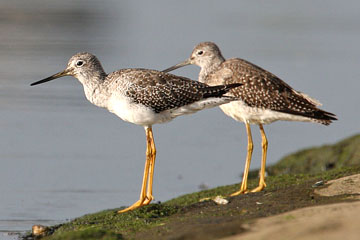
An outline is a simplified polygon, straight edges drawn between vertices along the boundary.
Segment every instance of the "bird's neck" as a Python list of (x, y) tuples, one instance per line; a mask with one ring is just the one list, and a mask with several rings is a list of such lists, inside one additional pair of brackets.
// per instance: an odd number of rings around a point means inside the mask
[(88, 74), (82, 74), (81, 76), (77, 76), (77, 77), (82, 84), (84, 88), (85, 95), (88, 100), (95, 105), (101, 107), (106, 107), (108, 96), (106, 77), (107, 76), (105, 72), (104, 71), (100, 72), (99, 70), (99, 72)]
[(209, 75), (216, 71), (219, 67), (225, 60), (222, 56), (219, 56), (215, 58), (201, 66), (201, 69), (199, 75), (199, 81), (205, 83), (207, 82), (207, 79)]

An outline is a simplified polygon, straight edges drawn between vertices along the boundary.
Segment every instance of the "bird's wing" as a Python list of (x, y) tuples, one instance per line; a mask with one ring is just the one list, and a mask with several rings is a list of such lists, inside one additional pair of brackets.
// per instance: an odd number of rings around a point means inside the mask
[(296, 91), (286, 83), (273, 74), (243, 59), (234, 58), (226, 61), (220, 66), (219, 71), (225, 72), (227, 74), (222, 75), (221, 72), (216, 72), (208, 76), (209, 80), (213, 77), (218, 78), (222, 76), (222, 81), (217, 80), (223, 84), (240, 83), (244, 85), (230, 90), (230, 94), (242, 100), (249, 106), (277, 111), (317, 119), (325, 119), (324, 125), (330, 123), (328, 120), (336, 120), (335, 115), (316, 108), (321, 104), (316, 100), (303, 93)]
[(227, 92), (230, 88), (223, 86), (214, 86), (212, 87), (205, 84), (182, 77), (154, 70), (142, 69), (130, 69), (131, 71), (124, 70), (121, 77), (130, 79), (130, 83), (125, 91), (125, 95), (130, 98), (136, 103), (139, 103), (151, 108), (156, 112), (161, 112), (165, 110), (178, 108), (182, 106), (187, 105), (208, 97), (220, 97)]
[(237, 83), (243, 83), (243, 86), (231, 90), (231, 94), (242, 99), (247, 104), (252, 107), (265, 108), (280, 111), (286, 110), (301, 111), (311, 111), (316, 105), (314, 100), (302, 93), (296, 91), (283, 81), (273, 74), (251, 63), (238, 58), (225, 61), (221, 67), (222, 69), (226, 69), (227, 72), (232, 72), (232, 74), (227, 73), (224, 78), (223, 82), (224, 84)]

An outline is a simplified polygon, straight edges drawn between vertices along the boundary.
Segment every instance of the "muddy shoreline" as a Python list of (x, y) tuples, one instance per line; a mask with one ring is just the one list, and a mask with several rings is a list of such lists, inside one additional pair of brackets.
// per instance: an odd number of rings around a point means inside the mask
[[(44, 239), (169, 239), (219, 239), (240, 236), (253, 231), (253, 227), (260, 220), (290, 212), (296, 210), (311, 207), (326, 206), (330, 204), (343, 203), (351, 204), (357, 202), (358, 193), (350, 192), (342, 192), (328, 196), (318, 193), (330, 187), (331, 180), (353, 175), (360, 174), (360, 166), (337, 169), (313, 175), (304, 174), (272, 176), (268, 177), (267, 182), (269, 187), (261, 192), (242, 195), (234, 197), (225, 197), (230, 203), (223, 205), (218, 205), (211, 199), (217, 195), (227, 196), (238, 188), (238, 184), (216, 188), (187, 195), (162, 203), (153, 204), (125, 214), (116, 214), (117, 209), (106, 210), (98, 213), (86, 215), (64, 224), (53, 227), (54, 233)], [(354, 181), (349, 180), (341, 183), (342, 186), (354, 187)], [(255, 187), (258, 179), (252, 179), (249, 187)], [(323, 185), (318, 186), (314, 183), (324, 181)], [(288, 216), (289, 220), (293, 218)]]

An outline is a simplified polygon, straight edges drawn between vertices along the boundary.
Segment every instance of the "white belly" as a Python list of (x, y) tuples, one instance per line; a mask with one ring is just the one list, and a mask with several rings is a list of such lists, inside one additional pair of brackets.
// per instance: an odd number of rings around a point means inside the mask
[(183, 106), (178, 108), (166, 110), (159, 113), (155, 113), (152, 109), (145, 106), (141, 104), (137, 104), (131, 101), (131, 99), (121, 95), (113, 95), (109, 100), (107, 105), (107, 109), (111, 112), (115, 114), (123, 120), (129, 122), (139, 125), (146, 126), (150, 126), (154, 124), (167, 122), (171, 120), (176, 117), (187, 114), (191, 114), (203, 109), (214, 107), (224, 103), (227, 103), (231, 100), (227, 98), (209, 98), (198, 101), (188, 105)]
[(157, 114), (151, 109), (141, 104), (136, 104), (130, 101), (130, 99), (125, 97), (113, 97), (109, 100), (107, 109), (111, 112), (115, 114), (123, 120), (129, 122), (139, 125), (146, 126), (150, 126), (156, 123), (160, 123), (169, 121), (172, 119), (170, 115), (165, 113), (163, 114)]
[(266, 109), (256, 108), (251, 107), (247, 106), (244, 102), (240, 101), (236, 101), (226, 104), (219, 106), (225, 114), (229, 116), (238, 121), (246, 122), (252, 124), (268, 124), (278, 120), (295, 121), (301, 121), (310, 122), (313, 120), (306, 117), (289, 114)]

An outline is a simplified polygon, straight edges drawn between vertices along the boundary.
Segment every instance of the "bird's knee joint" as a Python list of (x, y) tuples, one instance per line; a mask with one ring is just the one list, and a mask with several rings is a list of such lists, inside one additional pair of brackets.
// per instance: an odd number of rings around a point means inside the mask
[(152, 153), (155, 157), (157, 152), (155, 148), (152, 149)]
[(248, 151), (251, 151), (252, 153), (253, 149), (253, 143), (249, 143), (248, 146)]
[(151, 150), (147, 150), (146, 153), (146, 157), (148, 158), (153, 156), (151, 155), (153, 155)]

